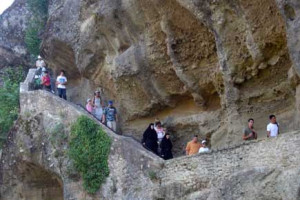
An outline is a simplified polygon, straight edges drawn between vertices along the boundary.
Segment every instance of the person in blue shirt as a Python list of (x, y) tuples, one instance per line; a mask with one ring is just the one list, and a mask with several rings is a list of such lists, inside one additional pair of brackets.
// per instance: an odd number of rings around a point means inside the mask
[(108, 102), (108, 106), (105, 108), (102, 121), (104, 123), (106, 122), (108, 127), (115, 132), (116, 132), (117, 126), (116, 128), (117, 115), (117, 111), (115, 107), (113, 105), (113, 101), (111, 100), (109, 101)]

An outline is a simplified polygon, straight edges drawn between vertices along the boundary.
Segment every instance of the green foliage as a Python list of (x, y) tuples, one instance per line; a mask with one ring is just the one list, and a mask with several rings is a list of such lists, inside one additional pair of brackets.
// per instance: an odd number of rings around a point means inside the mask
[(150, 180), (154, 181), (157, 180), (158, 180), (158, 179), (157, 175), (155, 171), (149, 171), (148, 173)]
[(40, 51), (41, 38), (40, 40), (39, 35), (40, 30), (42, 27), (38, 24), (31, 20), (26, 30), (25, 35), (25, 41), (28, 51), (35, 56), (39, 55)]
[(48, 12), (48, 0), (27, 0), (27, 5), (29, 9), (33, 14), (26, 29), (25, 34), (25, 42), (28, 50), (31, 54), (35, 56), (39, 54), (40, 52), (40, 46), (42, 39), (41, 41), (40, 35), (44, 28), (47, 20)]
[(3, 84), (1, 88), (0, 86), (0, 146), (1, 148), (3, 142), (5, 141), (7, 133), (10, 129), (12, 126), (14, 121), (17, 119), (19, 110), (19, 85), (21, 81), (23, 81), (24, 77), (24, 73), (21, 66), (17, 69), (13, 70), (10, 68), (4, 71), (3, 78)]
[(48, 8), (48, 1), (46, 0), (27, 0), (27, 4), (29, 8), (29, 9), (31, 12), (37, 14), (35, 15), (43, 16), (47, 16)]
[(75, 123), (71, 126), (71, 138), (69, 150), (69, 157), (73, 160), (75, 168), (80, 172), (83, 178), (85, 190), (91, 193), (95, 193), (99, 189), (101, 185), (105, 180), (105, 178), (109, 175), (108, 158), (110, 150), (111, 140), (103, 130), (94, 121), (89, 118), (85, 116), (80, 116)]

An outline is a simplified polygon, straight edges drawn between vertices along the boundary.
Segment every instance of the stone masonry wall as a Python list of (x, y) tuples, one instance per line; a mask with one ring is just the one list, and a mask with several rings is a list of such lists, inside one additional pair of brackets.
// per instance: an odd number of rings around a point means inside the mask
[(243, 199), (247, 200), (256, 199), (276, 199), (293, 200), (300, 199), (300, 175), (300, 131), (281, 135), (275, 139), (267, 139), (254, 142), (247, 142), (235, 147), (219, 150), (215, 150), (210, 153), (193, 156), (174, 159), (165, 163), (165, 167), (160, 173), (162, 193), (161, 196), (167, 199), (171, 199), (176, 196), (176, 199), (207, 199), (211, 200), (222, 199)]

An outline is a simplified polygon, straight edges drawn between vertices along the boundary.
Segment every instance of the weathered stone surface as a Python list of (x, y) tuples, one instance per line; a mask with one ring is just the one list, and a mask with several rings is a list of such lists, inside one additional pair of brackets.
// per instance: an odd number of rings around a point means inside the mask
[[(178, 154), (182, 151), (183, 144), (195, 133), (211, 138), (211, 144), (215, 146), (223, 146), (224, 144), (241, 142), (241, 130), (249, 117), (254, 117), (259, 135), (264, 136), (269, 114), (276, 114), (284, 131), (294, 130), (298, 123), (295, 117), (295, 93), (296, 85), (291, 83), (287, 72), (297, 65), (291, 63), (287, 46), (285, 19), (280, 12), (281, 8), (276, 0), (256, 1), (248, 1), (240, 0), (233, 3), (224, 0), (212, 1), (173, 0), (161, 1), (154, 0), (140, 1), (131, 0), (113, 1), (50, 1), (50, 13), (42, 51), (51, 67), (57, 70), (63, 68), (67, 70), (70, 83), (69, 97), (73, 102), (82, 103), (97, 88), (102, 88), (104, 99), (114, 99), (120, 115), (120, 131), (140, 139), (147, 124), (159, 117), (174, 136)], [(287, 33), (288, 37), (296, 38), (295, 34)], [(202, 121), (211, 121), (213, 115), (215, 118), (211, 124)], [(295, 16), (294, 24), (298, 21)]]
[[(88, 115), (84, 110), (45, 91), (28, 91), (24, 86), (21, 90), (21, 116), (9, 136), (0, 164), (0, 200), (10, 199), (15, 200), (25, 199), (40, 200), (52, 198), (57, 199), (79, 200), (84, 199), (90, 200), (97, 199), (126, 199), (130, 200), (153, 199), (172, 199), (229, 200), (233, 199), (250, 200), (260, 199), (265, 200), (296, 200), (300, 198), (299, 194), (300, 186), (299, 178), (300, 168), (300, 135), (299, 131), (283, 134), (274, 139), (262, 139), (257, 141), (245, 142), (239, 145), (218, 150), (214, 149), (209, 153), (178, 158), (168, 161), (164, 161), (143, 149), (139, 144), (130, 138), (117, 135), (99, 124), (113, 140), (109, 161), (110, 175), (97, 194), (93, 196), (86, 194), (82, 187), (82, 181), (73, 167), (66, 153), (68, 146), (70, 124), (80, 115)], [(63, 125), (62, 133), (67, 135), (66, 140), (58, 140), (51, 135), (51, 131), (58, 123)], [(27, 82), (31, 79), (28, 75)]]
[[(70, 125), (81, 115), (88, 115), (83, 109), (59, 98), (50, 93), (43, 91), (27, 91), (26, 87), (22, 87), (20, 99), (21, 109), (21, 115), (14, 129), (9, 135), (9, 139), (4, 150), (1, 161), (1, 192), (0, 199), (46, 199), (51, 196), (46, 196), (53, 191), (58, 195), (51, 198), (55, 199), (119, 199), (139, 199), (142, 195), (144, 199), (152, 199), (154, 192), (158, 186), (158, 182), (152, 182), (149, 176), (149, 172), (154, 171), (158, 171), (163, 167), (163, 163), (162, 159), (149, 152), (133, 139), (117, 135), (104, 126), (98, 123), (112, 139), (112, 145), (109, 160), (110, 175), (101, 189), (97, 194), (93, 196), (88, 194), (83, 190), (82, 183), (79, 175), (74, 168), (67, 155), (68, 143), (70, 132)], [(53, 136), (51, 130), (55, 129), (59, 124), (63, 127), (59, 131), (66, 139), (62, 140)], [(28, 75), (26, 81), (31, 81)], [(25, 81), (21, 86), (27, 85)], [(150, 191), (146, 194), (144, 190)], [(31, 70), (29, 74), (35, 70)]]
[(28, 23), (28, 19), (30, 18), (31, 14), (28, 10), (26, 4), (26, 0), (15, 0), (11, 7), (7, 9), (4, 13), (0, 15), (0, 69), (4, 67), (11, 66), (23, 65), (27, 65), (29, 60), (29, 55), (26, 48), (24, 40), (25, 34), (25, 30)]

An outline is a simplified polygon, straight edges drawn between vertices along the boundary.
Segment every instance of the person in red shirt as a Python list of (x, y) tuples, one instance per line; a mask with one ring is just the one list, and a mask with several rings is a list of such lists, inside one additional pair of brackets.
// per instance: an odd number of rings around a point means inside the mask
[(44, 71), (44, 76), (42, 78), (42, 82), (41, 84), (43, 85), (43, 89), (50, 92), (51, 90), (51, 79), (49, 74), (48, 71)]

